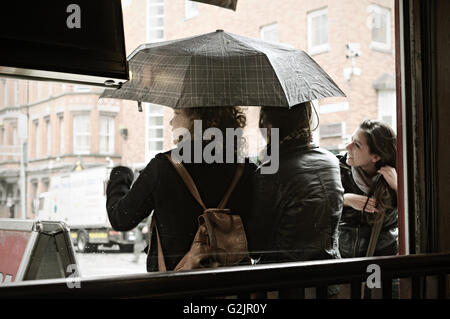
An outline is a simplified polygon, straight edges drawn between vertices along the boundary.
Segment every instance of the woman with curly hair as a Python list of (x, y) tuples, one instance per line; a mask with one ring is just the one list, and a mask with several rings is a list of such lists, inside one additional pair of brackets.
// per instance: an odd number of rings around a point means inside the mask
[[(240, 165), (244, 170), (229, 199), (226, 207), (234, 214), (240, 215), (245, 229), (247, 222), (247, 214), (250, 210), (251, 183), (254, 167), (247, 161), (243, 164), (232, 161), (226, 161), (225, 154), (213, 154), (216, 161), (211, 162), (203, 159), (203, 154), (219, 152), (226, 148), (230, 138), (236, 139), (226, 134), (227, 129), (242, 129), (246, 123), (245, 114), (236, 107), (224, 107), (222, 108), (205, 108), (175, 109), (173, 119), (169, 122), (174, 132), (182, 129), (189, 133), (190, 141), (185, 134), (182, 140), (175, 136), (176, 148), (167, 152), (157, 154), (140, 174), (133, 184), (134, 175), (130, 169), (122, 166), (116, 167), (112, 170), (107, 189), (107, 210), (112, 227), (117, 230), (126, 231), (134, 228), (153, 211), (153, 218), (159, 236), (165, 264), (167, 270), (173, 270), (190, 248), (198, 227), (197, 218), (203, 213), (203, 209), (190, 193), (179, 175), (166, 155), (183, 153), (181, 162), (192, 178), (206, 207), (216, 208), (223, 197)], [(156, 232), (153, 232), (147, 260), (147, 271), (158, 271), (158, 254)], [(234, 159), (240, 155), (239, 143), (232, 143)], [(196, 124), (201, 124), (200, 132), (195, 132)], [(213, 141), (216, 145), (212, 151), (210, 145)], [(212, 129), (213, 134), (207, 134), (207, 129)], [(185, 154), (188, 147), (192, 152)], [(223, 139), (214, 135), (222, 135)], [(223, 155), (223, 161), (218, 160)]]

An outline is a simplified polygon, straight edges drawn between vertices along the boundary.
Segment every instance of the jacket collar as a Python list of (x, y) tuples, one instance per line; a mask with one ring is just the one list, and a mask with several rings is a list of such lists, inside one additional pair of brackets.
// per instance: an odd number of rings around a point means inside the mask
[(280, 154), (295, 151), (303, 151), (305, 150), (318, 148), (319, 147), (312, 143), (306, 143), (308, 144), (303, 143), (299, 140), (290, 140), (283, 142), (280, 146)]

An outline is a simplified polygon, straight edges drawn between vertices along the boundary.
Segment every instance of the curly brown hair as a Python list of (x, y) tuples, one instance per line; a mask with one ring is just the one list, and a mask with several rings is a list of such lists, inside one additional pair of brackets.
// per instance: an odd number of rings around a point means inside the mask
[(189, 108), (183, 109), (184, 114), (191, 120), (191, 127), (187, 129), (193, 133), (193, 128), (194, 120), (202, 120), (202, 133), (209, 128), (218, 128), (225, 136), (226, 128), (244, 128), (246, 125), (246, 117), (241, 108), (239, 107), (199, 107), (195, 108)]
[[(207, 129), (212, 128), (216, 128), (220, 130), (222, 134), (224, 144), (232, 142), (232, 141), (227, 141), (226, 129), (243, 129), (246, 125), (247, 121), (246, 116), (242, 109), (236, 106), (237, 107), (202, 107), (181, 109), (185, 116), (189, 118), (190, 122), (190, 126), (188, 129), (192, 135), (194, 132), (194, 120), (202, 120), (202, 136)], [(244, 154), (244, 151), (246, 142), (244, 137), (242, 135), (239, 140), (233, 141), (234, 152), (236, 156)], [(202, 141), (205, 143), (210, 141)]]

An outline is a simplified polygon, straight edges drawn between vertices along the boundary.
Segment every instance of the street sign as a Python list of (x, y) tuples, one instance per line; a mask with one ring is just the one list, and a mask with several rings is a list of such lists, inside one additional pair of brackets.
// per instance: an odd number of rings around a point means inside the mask
[(0, 219), (0, 284), (4, 284), (26, 280), (64, 278), (72, 277), (74, 268), (79, 276), (78, 266), (75, 255), (68, 228), (61, 222), (53, 222), (29, 220), (9, 219)]

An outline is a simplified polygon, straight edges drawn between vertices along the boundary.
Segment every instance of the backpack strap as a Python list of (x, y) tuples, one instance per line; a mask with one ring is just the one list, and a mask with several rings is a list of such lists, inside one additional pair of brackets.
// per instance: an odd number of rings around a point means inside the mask
[(240, 163), (236, 170), (234, 177), (225, 195), (222, 200), (218, 206), (219, 209), (224, 209), (228, 201), (230, 196), (238, 182), (243, 173), (244, 169), (244, 165)]
[[(175, 168), (183, 180), (192, 195), (202, 207), (205, 211), (207, 209), (204, 203), (201, 198), (198, 190), (192, 178), (184, 166), (180, 163), (174, 161), (169, 154), (165, 154), (168, 159), (172, 164)], [(240, 164), (236, 170), (234, 177), (225, 194), (223, 198), (219, 204), (217, 208), (223, 209), (227, 203), (234, 189), (243, 173), (244, 169), (244, 165)]]
[(192, 178), (184, 166), (180, 163), (178, 163), (174, 161), (173, 160), (169, 154), (165, 154), (168, 159), (172, 164), (177, 171), (180, 176), (183, 180), (188, 189), (192, 195), (202, 207), (205, 211), (207, 209), (203, 201), (202, 200), (198, 190)]
[(159, 235), (158, 230), (155, 224), (155, 216), (152, 216), (152, 219), (150, 229), (150, 235), (149, 242), (148, 255), (150, 255), (150, 248), (152, 237), (153, 230), (157, 231), (156, 232), (157, 242), (157, 249), (158, 259), (157, 257), (158, 263), (158, 271), (162, 272), (166, 272), (167, 271), (165, 263), (164, 255), (162, 249), (162, 247)]

